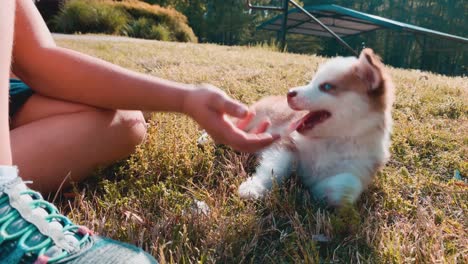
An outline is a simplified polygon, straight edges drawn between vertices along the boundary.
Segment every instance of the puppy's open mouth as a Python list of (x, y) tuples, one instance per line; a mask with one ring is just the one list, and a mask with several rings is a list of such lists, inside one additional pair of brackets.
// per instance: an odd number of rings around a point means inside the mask
[(299, 133), (303, 133), (314, 128), (316, 126), (331, 117), (331, 113), (325, 110), (318, 110), (320, 111), (316, 111), (310, 112), (302, 118), (295, 123), (293, 125), (293, 129), (299, 132)]

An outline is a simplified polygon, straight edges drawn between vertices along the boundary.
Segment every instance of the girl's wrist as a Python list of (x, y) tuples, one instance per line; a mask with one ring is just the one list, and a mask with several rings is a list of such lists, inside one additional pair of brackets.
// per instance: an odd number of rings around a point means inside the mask
[(177, 112), (179, 112), (190, 116), (193, 111), (192, 106), (193, 108), (193, 102), (194, 104), (193, 97), (194, 93), (198, 90), (198, 86), (193, 84), (183, 84), (182, 93), (182, 98), (180, 106)]

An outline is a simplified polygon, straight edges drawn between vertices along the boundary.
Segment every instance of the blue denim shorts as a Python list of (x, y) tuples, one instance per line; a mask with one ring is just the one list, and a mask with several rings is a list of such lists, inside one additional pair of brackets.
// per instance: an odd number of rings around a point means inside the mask
[(9, 93), (10, 97), (9, 104), (9, 116), (10, 118), (16, 114), (17, 112), (26, 102), (34, 93), (32, 89), (23, 82), (17, 79), (10, 79), (9, 83), (10, 85)]

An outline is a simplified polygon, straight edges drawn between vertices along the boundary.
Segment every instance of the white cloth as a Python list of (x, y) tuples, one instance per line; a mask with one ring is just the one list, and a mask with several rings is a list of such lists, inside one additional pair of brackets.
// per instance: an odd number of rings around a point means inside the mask
[(0, 165), (0, 186), (3, 186), (12, 181), (18, 177), (18, 170), (16, 166), (4, 166)]

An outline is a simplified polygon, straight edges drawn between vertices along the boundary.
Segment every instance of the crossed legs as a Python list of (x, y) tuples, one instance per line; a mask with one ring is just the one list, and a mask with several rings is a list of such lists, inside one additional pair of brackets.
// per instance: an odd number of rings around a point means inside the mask
[(105, 110), (79, 104), (52, 99), (35, 94), (26, 103), (12, 119), (10, 132), (12, 151), (13, 164), (17, 165), (24, 180), (33, 180), (32, 188), (44, 192), (52, 192), (57, 191), (63, 181), (66, 187), (70, 182), (78, 182), (87, 177), (97, 166), (109, 164), (118, 159), (123, 158), (133, 152), (135, 148), (144, 138), (146, 131), (146, 125), (142, 113), (137, 111)]

